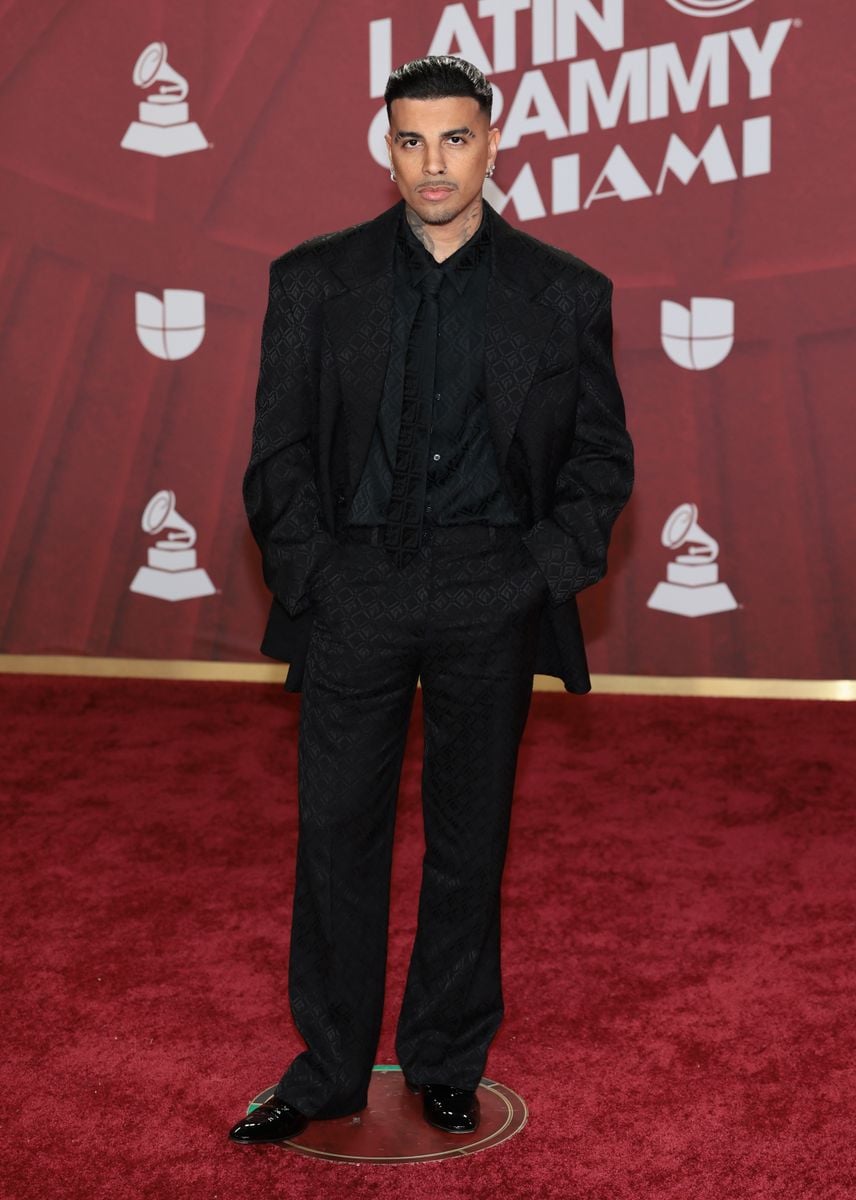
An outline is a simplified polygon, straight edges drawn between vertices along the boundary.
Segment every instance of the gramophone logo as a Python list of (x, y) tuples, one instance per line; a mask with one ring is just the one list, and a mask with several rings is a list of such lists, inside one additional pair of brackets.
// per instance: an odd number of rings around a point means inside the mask
[(670, 359), (679, 366), (689, 370), (705, 370), (717, 366), (727, 357), (734, 343), (734, 302), (727, 299), (707, 297), (692, 297), (689, 308), (672, 301), (663, 301), (661, 305), (661, 339), (663, 348)]
[(719, 581), (717, 560), (719, 549), (717, 541), (699, 526), (697, 506), (692, 503), (685, 503), (676, 508), (665, 523), (661, 536), (662, 545), (673, 551), (685, 545), (688, 550), (667, 564), (667, 582), (659, 582), (647, 603), (648, 608), (689, 617), (696, 617), (734, 610), (738, 605), (728, 585)]
[(710, 18), (732, 14), (750, 5), (755, 0), (667, 0), (665, 1), (678, 11), (693, 16)]
[(208, 143), (197, 123), (189, 120), (189, 107), (186, 101), (189, 89), (187, 80), (167, 64), (167, 45), (162, 42), (153, 42), (142, 51), (135, 65), (132, 76), (134, 84), (144, 89), (160, 83), (159, 89), (139, 104), (139, 119), (130, 124), (121, 142), (123, 148), (162, 157), (169, 157), (208, 148)]
[(163, 300), (154, 295), (139, 291), (135, 293), (135, 315), (137, 335), (142, 345), (154, 356), (166, 360), (177, 360), (190, 356), (203, 341), (205, 330), (205, 296), (201, 291), (177, 289), (164, 289)]
[(148, 565), (139, 568), (129, 590), (135, 593), (170, 601), (176, 601), (212, 595), (216, 591), (206, 571), (198, 567), (195, 548), (196, 530), (176, 510), (174, 492), (163, 489), (155, 494), (145, 508), (141, 523), (143, 531), (150, 535), (167, 534), (148, 549)]

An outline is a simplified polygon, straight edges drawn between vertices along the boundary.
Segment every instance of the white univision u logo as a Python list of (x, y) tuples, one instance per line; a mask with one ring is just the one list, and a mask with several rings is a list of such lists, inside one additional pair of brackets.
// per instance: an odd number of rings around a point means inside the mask
[(734, 344), (734, 302), (726, 298), (706, 297), (692, 297), (688, 308), (668, 299), (661, 303), (661, 340), (663, 348), (670, 359), (679, 366), (689, 370), (701, 370), (710, 369), (725, 360)]
[(678, 11), (692, 16), (710, 18), (728, 15), (749, 6), (755, 0), (665, 0), (669, 5)]
[(205, 297), (201, 291), (182, 289), (164, 289), (162, 301), (155, 295), (144, 292), (135, 292), (135, 311), (137, 335), (142, 345), (155, 357), (168, 360), (175, 360), (187, 357), (195, 351), (203, 341), (205, 330)]

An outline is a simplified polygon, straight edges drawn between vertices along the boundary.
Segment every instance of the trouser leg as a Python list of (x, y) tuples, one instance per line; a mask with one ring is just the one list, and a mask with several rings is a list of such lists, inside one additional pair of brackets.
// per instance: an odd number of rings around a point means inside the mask
[(405, 613), (408, 577), (396, 577), (381, 548), (346, 543), (335, 551), (334, 563), (319, 579), (315, 616), (305, 669), (298, 741), (299, 830), (289, 965), (289, 995), (293, 1019), (308, 1047), (288, 1067), (275, 1092), (308, 1116), (336, 1116), (364, 1107), (382, 1019), (387, 940), (391, 852), (400, 770), (419, 666)]
[(500, 965), (500, 885), (505, 858), (518, 749), (530, 705), (539, 616), (546, 599), (546, 583), (516, 535), (504, 530), (505, 537), (476, 549), (433, 547), (430, 611), (421, 668), (425, 740), (422, 785), (426, 847), (415, 939), (396, 1036), (397, 1055), (406, 1075), (418, 1083), (440, 1083), (475, 1089), (483, 1073), (488, 1047), (504, 1015)]

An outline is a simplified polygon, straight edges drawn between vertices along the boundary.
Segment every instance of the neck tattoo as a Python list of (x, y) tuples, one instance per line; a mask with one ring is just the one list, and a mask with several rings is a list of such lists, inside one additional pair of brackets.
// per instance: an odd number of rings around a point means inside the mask
[[(468, 242), (478, 228), (481, 220), (482, 212), (482, 204), (480, 196), (473, 203), (464, 215), (455, 245), (448, 247), (447, 253), (441, 253), (446, 247), (438, 247), (430, 232), (431, 227), (408, 205), (405, 206), (406, 217), (409, 225), (414, 234), (425, 247), (438, 261), (442, 261)], [(438, 256), (438, 249), (443, 257)]]

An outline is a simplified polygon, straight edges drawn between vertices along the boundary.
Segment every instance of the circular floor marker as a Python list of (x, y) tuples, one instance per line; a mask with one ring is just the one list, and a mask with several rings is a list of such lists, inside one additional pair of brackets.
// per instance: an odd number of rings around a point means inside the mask
[[(529, 1117), (525, 1101), (508, 1087), (486, 1078), (482, 1079), (478, 1089), (481, 1117), (478, 1129), (472, 1134), (450, 1134), (428, 1125), (422, 1114), (422, 1096), (411, 1093), (405, 1086), (401, 1069), (396, 1065), (378, 1065), (373, 1068), (366, 1109), (347, 1117), (311, 1121), (306, 1129), (294, 1138), (275, 1145), (303, 1155), (342, 1161), (383, 1163), (402, 1163), (458, 1157), (479, 1152), (508, 1140), (522, 1129)], [(269, 1087), (249, 1102), (248, 1113), (273, 1095), (274, 1087)]]

